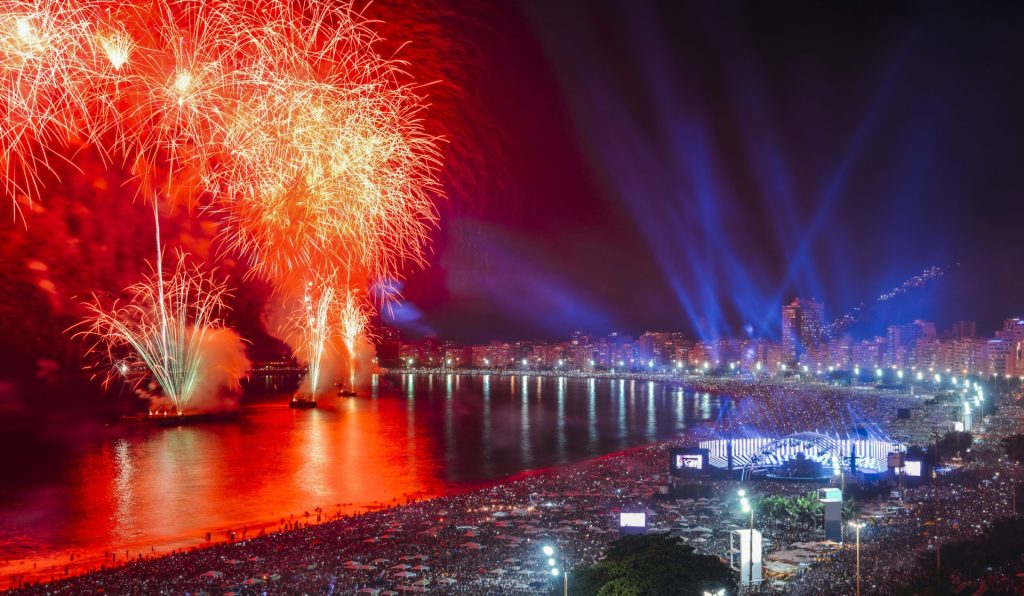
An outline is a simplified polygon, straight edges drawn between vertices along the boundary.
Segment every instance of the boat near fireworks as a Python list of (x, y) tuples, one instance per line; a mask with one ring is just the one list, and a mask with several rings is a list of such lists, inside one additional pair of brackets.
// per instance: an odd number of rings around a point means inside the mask
[(340, 397), (356, 397), (357, 393), (351, 389), (347, 389), (339, 388), (337, 395)]
[(300, 409), (311, 409), (317, 407), (317, 402), (313, 399), (306, 397), (294, 397), (289, 403), (289, 408)]

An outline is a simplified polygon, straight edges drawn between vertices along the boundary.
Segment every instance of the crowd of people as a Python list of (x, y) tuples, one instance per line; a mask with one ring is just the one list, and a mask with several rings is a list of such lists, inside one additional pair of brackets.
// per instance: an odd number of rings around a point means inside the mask
[[(922, 557), (935, 560), (937, 566), (941, 565), (941, 545), (982, 535), (995, 523), (1013, 514), (1012, 496), (1015, 484), (1021, 480), (1020, 468), (1007, 462), (990, 461), (971, 465), (952, 474), (938, 478), (928, 485), (906, 489), (901, 502), (884, 516), (867, 516), (866, 525), (861, 531), (860, 560), (863, 593), (869, 594), (895, 590), (898, 586), (908, 584), (925, 571), (918, 567)], [(795, 583), (790, 591), (795, 594), (854, 593), (856, 554), (854, 549), (846, 548), (837, 551), (812, 568)]]
[[(676, 534), (699, 551), (729, 559), (730, 531), (747, 526), (736, 499), (738, 480), (694, 480), (700, 491), (683, 499), (667, 495), (669, 450), (714, 430), (712, 425), (674, 441), (657, 443), (564, 468), (528, 473), (488, 488), (389, 507), (320, 524), (289, 521), (289, 530), (245, 537), (160, 558), (140, 558), (118, 566), (44, 584), (21, 584), (14, 593), (76, 594), (85, 593), (372, 593), (435, 591), (445, 593), (541, 593), (562, 581), (550, 569), (570, 569), (598, 561), (610, 541), (619, 537), (619, 512), (646, 512), (647, 531)], [(908, 577), (918, 554), (950, 540), (976, 535), (1010, 510), (1010, 490), (1020, 471), (1006, 460), (994, 459), (953, 472), (921, 487), (906, 489), (899, 500), (885, 499), (861, 535), (861, 565), (864, 593), (872, 593), (894, 577)], [(880, 430), (924, 438), (935, 431), (930, 425), (947, 421), (957, 412), (942, 404), (927, 404), (919, 397), (861, 390), (765, 383), (716, 388), (738, 396), (734, 419), (745, 428), (771, 427), (775, 432), (834, 429), (863, 418), (881, 426)], [(786, 582), (766, 580), (757, 591), (777, 589), (803, 594), (852, 592), (854, 554), (848, 545), (825, 553)], [(806, 541), (823, 539), (823, 529), (785, 520), (762, 520), (766, 554)], [(752, 493), (796, 495), (817, 487), (813, 484), (763, 480), (746, 486)], [(1009, 421), (998, 415), (986, 423), (1001, 436), (1021, 431), (1021, 417)], [(897, 416), (898, 409), (919, 409), (908, 421)], [(545, 545), (554, 548), (554, 556), (543, 553)]]

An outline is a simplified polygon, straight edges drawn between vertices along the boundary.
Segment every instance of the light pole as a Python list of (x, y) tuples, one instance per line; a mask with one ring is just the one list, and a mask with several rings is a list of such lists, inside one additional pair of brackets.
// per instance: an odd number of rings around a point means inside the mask
[(855, 528), (856, 542), (856, 596), (860, 596), (861, 592), (860, 587), (861, 580), (860, 569), (860, 538), (859, 540), (860, 529), (866, 525), (862, 522), (856, 521), (848, 522), (851, 527)]
[(567, 596), (568, 592), (568, 572), (566, 568), (564, 553), (559, 553), (562, 563), (562, 571), (556, 565), (556, 561), (554, 557), (555, 549), (549, 545), (545, 545), (542, 549), (543, 554), (548, 557), (547, 561), (550, 568), (552, 576), (558, 577), (561, 572), (563, 580), (563, 596)]
[(738, 494), (740, 500), (742, 511), (750, 514), (749, 555), (749, 565), (748, 584), (753, 584), (754, 548), (753, 549), (754, 516), (753, 509), (749, 501), (746, 496), (746, 491), (743, 489), (739, 489)]

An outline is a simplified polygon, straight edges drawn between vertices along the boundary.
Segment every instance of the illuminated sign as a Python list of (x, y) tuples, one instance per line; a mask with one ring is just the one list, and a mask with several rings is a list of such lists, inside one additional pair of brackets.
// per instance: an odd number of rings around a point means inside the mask
[(904, 471), (907, 476), (920, 477), (922, 472), (922, 461), (906, 461)]
[(646, 513), (640, 512), (620, 512), (620, 527), (625, 528), (646, 528)]

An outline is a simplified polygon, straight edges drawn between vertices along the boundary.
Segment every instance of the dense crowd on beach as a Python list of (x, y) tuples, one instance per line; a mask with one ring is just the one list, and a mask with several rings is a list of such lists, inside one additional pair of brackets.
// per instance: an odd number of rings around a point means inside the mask
[[(141, 559), (119, 566), (45, 584), (24, 585), (14, 592), (58, 594), (105, 593), (375, 593), (432, 591), (446, 593), (541, 593), (557, 585), (543, 546), (554, 547), (555, 567), (570, 569), (598, 561), (610, 541), (619, 537), (619, 511), (645, 511), (648, 531), (675, 534), (698, 550), (728, 559), (730, 530), (745, 527), (746, 517), (738, 512), (736, 480), (693, 480), (700, 490), (684, 499), (665, 495), (670, 447), (692, 443), (706, 428), (678, 440), (654, 444), (567, 467), (525, 475), (488, 488), (373, 511), (320, 524), (291, 523), (288, 530), (221, 543), (160, 558)], [(916, 555), (942, 543), (981, 533), (994, 520), (1010, 512), (1011, 481), (1019, 476), (1019, 467), (996, 459), (948, 473), (931, 484), (906, 490), (901, 501), (879, 496), (860, 538), (864, 594), (878, 592), (916, 562)], [(837, 431), (860, 419), (882, 422), (880, 430), (925, 439), (957, 413), (943, 404), (924, 405), (922, 398), (884, 392), (779, 383), (744, 384), (741, 391), (731, 385), (717, 388), (751, 402), (734, 413), (741, 427), (771, 427), (787, 433), (802, 430)], [(845, 546), (819, 550), (794, 572), (768, 579), (759, 589), (807, 594), (852, 592), (853, 552), (849, 540)], [(777, 520), (763, 523), (765, 551), (808, 552), (823, 539), (821, 528)], [(755, 494), (800, 494), (821, 485), (764, 480), (746, 485)], [(997, 437), (1022, 432), (1019, 409), (1010, 408), (985, 423)], [(900, 408), (918, 409), (908, 422), (895, 415)]]

